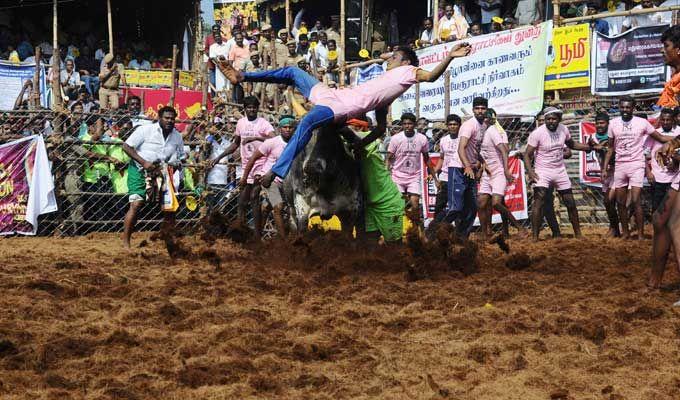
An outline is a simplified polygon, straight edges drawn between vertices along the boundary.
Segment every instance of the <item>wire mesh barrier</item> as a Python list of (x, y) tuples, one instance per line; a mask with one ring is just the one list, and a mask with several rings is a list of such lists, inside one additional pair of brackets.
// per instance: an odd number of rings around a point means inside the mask
[[(44, 111), (7, 111), (0, 115), (0, 142), (4, 143), (31, 134), (39, 134), (44, 136), (56, 189), (58, 211), (41, 217), (39, 221), (39, 235), (84, 235), (94, 232), (121, 232), (128, 207), (127, 180), (129, 158), (122, 149), (123, 141), (141, 125), (153, 122), (145, 117), (122, 110), (112, 113), (81, 113)], [(229, 222), (237, 218), (239, 188), (237, 180), (242, 169), (238, 150), (217, 166), (218, 170), (206, 168), (206, 160), (210, 159), (216, 142), (227, 148), (234, 133), (235, 124), (228, 122), (228, 116), (241, 115), (236, 107), (227, 106), (214, 113), (189, 120), (178, 120), (176, 127), (183, 134), (186, 158), (176, 168), (174, 179), (177, 184), (178, 209), (175, 220), (184, 233), (196, 228), (201, 217), (214, 210), (224, 214)], [(578, 151), (570, 159), (566, 160), (579, 210), (582, 224), (608, 224), (601, 191), (578, 184)], [(522, 118), (500, 117), (499, 122), (508, 134), (511, 149), (521, 150), (534, 126), (533, 122)], [(159, 203), (147, 202), (138, 216), (137, 231), (158, 230), (162, 221), (162, 214)], [(559, 223), (568, 223), (565, 209), (555, 195), (555, 208)], [(574, 139), (578, 140), (578, 118), (564, 122), (570, 129)], [(275, 232), (270, 215), (264, 224), (264, 237), (270, 236)], [(434, 130), (433, 144), (446, 132)], [(527, 187), (528, 207), (531, 207), (532, 190)], [(530, 227), (530, 220), (521, 220), (524, 227)]]

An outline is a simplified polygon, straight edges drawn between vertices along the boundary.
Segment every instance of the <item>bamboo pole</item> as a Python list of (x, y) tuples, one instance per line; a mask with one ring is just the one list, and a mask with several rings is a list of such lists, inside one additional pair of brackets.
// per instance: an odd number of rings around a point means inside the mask
[(208, 90), (208, 70), (207, 63), (203, 62), (201, 64), (201, 81), (202, 91), (201, 110), (207, 110)]
[(557, 27), (561, 25), (560, 16), (560, 0), (552, 0), (553, 8), (553, 23), (555, 27)]
[(340, 0), (340, 48), (343, 55), (342, 59), (343, 63), (340, 70), (340, 79), (339, 86), (344, 88), (345, 82), (345, 63), (347, 52), (346, 53), (345, 32), (345, 4), (346, 0)]
[(445, 114), (444, 119), (446, 119), (450, 113), (450, 96), (451, 80), (450, 82), (451, 75), (450, 70), (446, 70), (444, 74), (444, 82), (445, 87), (444, 96), (445, 105), (444, 108)]
[(285, 0), (285, 9), (286, 17), (285, 21), (286, 25), (286, 29), (288, 30), (290, 36), (291, 32), (291, 23), (290, 19), (291, 15), (290, 6), (290, 0)]
[(53, 110), (59, 110), (63, 108), (61, 92), (60, 75), (60, 53), (58, 43), (58, 0), (53, 0), (53, 52), (52, 75), (52, 82), (51, 80), (52, 88)]
[(169, 102), (170, 106), (174, 107), (175, 103), (176, 87), (177, 59), (178, 48), (176, 44), (173, 44), (172, 55), (171, 81), (171, 94)]
[(417, 118), (419, 119), (420, 117), (420, 83), (416, 81), (415, 86), (415, 113)]
[(434, 0), (433, 11), (433, 36), (438, 42), (438, 34), (439, 14), (439, 2), (438, 0)]
[[(32, 104), (35, 109), (40, 109), (41, 104), (40, 103), (40, 83), (41, 61), (41, 49), (38, 45), (35, 49), (35, 60), (36, 64), (33, 81), (33, 100)], [(31, 102), (28, 103), (31, 104)]]
[(564, 24), (578, 22), (592, 21), (592, 20), (610, 17), (629, 16), (661, 12), (668, 12), (680, 10), (680, 5), (673, 5), (675, 6), (656, 7), (650, 8), (634, 9), (623, 11), (609, 12), (601, 13), (585, 16), (561, 19), (561, 23)]
[(111, 0), (107, 0), (107, 16), (108, 24), (109, 46), (109, 53), (113, 54), (113, 44), (112, 23), (112, 17), (111, 4)]

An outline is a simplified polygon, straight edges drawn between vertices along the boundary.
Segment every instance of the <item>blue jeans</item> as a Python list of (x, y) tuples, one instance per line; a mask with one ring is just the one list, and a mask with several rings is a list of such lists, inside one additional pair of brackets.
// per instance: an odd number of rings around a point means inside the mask
[[(302, 119), (299, 123), (294, 134), (289, 141), (283, 152), (272, 168), (272, 172), (281, 178), (285, 178), (292, 165), (295, 158), (306, 146), (311, 139), (312, 131), (316, 128), (333, 121), (335, 116), (333, 112), (330, 108), (325, 106), (315, 105)], [(319, 83), (317, 79), (296, 67), (284, 67), (276, 69), (257, 72), (248, 72), (244, 73), (244, 81), (251, 82), (262, 82), (291, 85), (301, 92), (304, 97), (308, 98), (313, 87)]]
[(81, 76), (81, 80), (82, 80), (88, 93), (93, 96), (96, 94), (99, 89), (100, 83), (99, 78), (98, 76), (84, 75), (86, 76)]
[(317, 79), (297, 67), (283, 67), (278, 69), (255, 72), (244, 72), (244, 81), (249, 82), (264, 82), (269, 83), (284, 84), (293, 86), (300, 91), (303, 96), (308, 99), (312, 88), (320, 82)]
[(290, 139), (284, 150), (272, 168), (272, 172), (281, 178), (285, 178), (292, 165), (295, 158), (304, 149), (311, 138), (312, 131), (316, 128), (326, 124), (332, 122), (335, 116), (333, 112), (329, 107), (316, 105), (312, 108), (300, 121), (293, 135)]
[(477, 182), (464, 175), (464, 169), (460, 168), (450, 167), (448, 173), (448, 211), (439, 213), (434, 220), (440, 222), (443, 220), (449, 223), (456, 221), (456, 230), (458, 234), (463, 236), (468, 237), (473, 226), (477, 211)]

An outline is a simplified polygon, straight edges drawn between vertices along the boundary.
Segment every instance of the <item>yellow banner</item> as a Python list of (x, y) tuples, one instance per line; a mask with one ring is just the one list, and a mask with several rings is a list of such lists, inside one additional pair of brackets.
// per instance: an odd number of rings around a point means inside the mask
[[(150, 71), (140, 70), (132, 70), (126, 69), (125, 72), (126, 82), (128, 86), (145, 87), (171, 87), (171, 71), (163, 70)], [(191, 72), (183, 71), (179, 71), (179, 85), (188, 88), (193, 89), (195, 80), (193, 75)]]
[(554, 62), (546, 68), (545, 83), (545, 90), (565, 89), (569, 88), (586, 87), (590, 87), (590, 28), (588, 23), (578, 25), (554, 28), (553, 32), (552, 45), (554, 57)]

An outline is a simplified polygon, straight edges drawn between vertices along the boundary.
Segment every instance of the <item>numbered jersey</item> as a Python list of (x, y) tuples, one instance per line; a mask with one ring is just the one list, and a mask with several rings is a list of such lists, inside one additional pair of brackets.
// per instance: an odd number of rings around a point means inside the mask
[(569, 130), (564, 125), (559, 124), (555, 132), (549, 130), (546, 125), (542, 125), (530, 134), (527, 144), (535, 148), (535, 158), (534, 167), (538, 170), (560, 170), (565, 168), (564, 159), (564, 148), (565, 144), (571, 137)]
[(614, 149), (616, 156), (616, 164), (631, 162), (645, 163), (644, 147), (647, 136), (656, 131), (654, 127), (645, 119), (633, 116), (631, 120), (626, 122), (620, 117), (615, 118), (610, 121), (608, 138), (614, 138)]
[(416, 179), (420, 179), (422, 173), (421, 162), (422, 154), (427, 152), (429, 148), (429, 143), (426, 136), (416, 132), (411, 137), (407, 136), (403, 131), (392, 137), (387, 151), (394, 156), (392, 167), (392, 177), (395, 183), (402, 184), (406, 184), (412, 182)]

